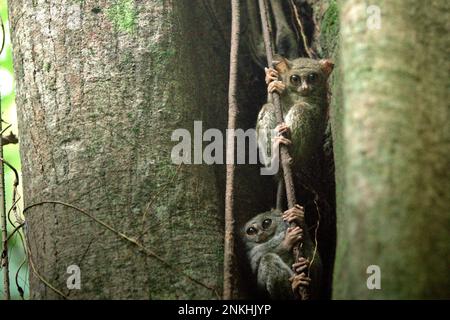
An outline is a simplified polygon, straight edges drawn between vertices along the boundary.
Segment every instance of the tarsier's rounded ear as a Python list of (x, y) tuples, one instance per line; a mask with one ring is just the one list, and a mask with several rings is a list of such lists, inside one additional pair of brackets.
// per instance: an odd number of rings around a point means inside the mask
[(330, 75), (334, 68), (334, 64), (331, 60), (327, 59), (323, 59), (319, 61), (322, 66), (322, 68), (327, 77)]
[(291, 68), (291, 62), (287, 59), (277, 54), (273, 56), (273, 63), (275, 70), (276, 70), (281, 74), (282, 74)]

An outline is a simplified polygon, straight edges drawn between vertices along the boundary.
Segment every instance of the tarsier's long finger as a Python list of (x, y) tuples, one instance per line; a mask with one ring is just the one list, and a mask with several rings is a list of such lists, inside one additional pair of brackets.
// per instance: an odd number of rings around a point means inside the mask
[(306, 265), (300, 267), (294, 268), (292, 269), (297, 273), (299, 273), (307, 270), (308, 266)]
[(292, 235), (289, 235), (286, 240), (287, 240), (288, 244), (292, 245), (291, 246), (297, 243), (302, 240), (302, 236), (300, 235), (296, 236)]
[(296, 226), (294, 227), (292, 227), (288, 228), (288, 233), (295, 234), (303, 231), (302, 230), (300, 227)]
[(301, 206), (297, 204), (295, 206), (289, 209), (284, 212), (285, 214), (288, 213), (295, 213), (301, 211), (299, 212), (304, 212), (304, 207)]
[(300, 280), (295, 280), (295, 282), (293, 282), (292, 286), (294, 291), (298, 290), (300, 286), (309, 286), (310, 283), (308, 281)]
[(294, 244), (302, 240), (303, 238), (303, 234), (299, 233), (292, 233), (287, 236), (289, 243)]
[(272, 92), (276, 91), (276, 84), (275, 86), (276, 81), (272, 81), (274, 82), (270, 82), (268, 85), (268, 92), (270, 93), (274, 93)]
[(281, 136), (279, 136), (274, 138), (273, 139), (274, 149), (276, 149), (280, 144), (289, 145), (292, 143), (290, 140)]
[(284, 137), (280, 136), (281, 137), (276, 137), (278, 138), (280, 143), (287, 145), (291, 145), (292, 144), (291, 140), (288, 139)]
[(273, 81), (275, 90), (276, 91), (280, 94), (285, 90), (286, 86), (283, 82), (279, 81)]
[(283, 220), (289, 222), (287, 223), (295, 222), (299, 220), (299, 216), (291, 213), (292, 214), (288, 214), (283, 216)]
[(291, 213), (292, 212), (295, 214), (300, 214), (304, 213), (304, 209), (303, 208), (295, 207), (294, 207), (291, 209)]
[(271, 93), (276, 92), (281, 95), (285, 88), (286, 87), (284, 83), (280, 81), (273, 81), (268, 84), (268, 92)]
[(292, 281), (292, 289), (295, 291), (297, 291), (300, 286), (309, 286), (311, 279), (307, 277), (306, 276), (303, 272), (302, 274), (294, 276), (294, 277)]
[(302, 273), (298, 275), (297, 274), (296, 279), (299, 281), (303, 283), (306, 283), (308, 286), (311, 280), (311, 278), (307, 277), (305, 273)]
[(286, 232), (288, 233), (286, 234), (291, 234), (293, 231), (294, 227), (288, 227)]
[(304, 218), (304, 211), (302, 207), (300, 206), (296, 206), (292, 208), (285, 212), (285, 216), (287, 220), (287, 218), (292, 218), (292, 220), (296, 220), (299, 224)]
[(309, 266), (302, 266), (304, 267), (300, 267), (293, 270), (297, 273), (299, 273), (307, 271), (308, 267)]
[(299, 280), (299, 287), (300, 285), (303, 286), (309, 286), (310, 284), (310, 279), (309, 281), (307, 280)]
[(292, 208), (290, 209), (286, 211), (285, 211), (283, 215), (287, 217), (295, 217), (300, 215), (304, 213), (302, 210), (296, 208)]
[(293, 237), (295, 237), (299, 235), (302, 235), (303, 234), (303, 230), (300, 228), (296, 226), (297, 227), (293, 227), (295, 228), (290, 230), (288, 229), (287, 233)]
[(284, 217), (288, 217), (292, 215), (292, 211), (290, 210), (285, 211), (282, 215)]
[(273, 81), (278, 80), (278, 73), (275, 69), (269, 68), (265, 68), (265, 78), (266, 84), (268, 84)]
[(276, 69), (269, 67), (270, 68), (266, 67), (264, 69), (266, 74), (273, 74), (278, 75), (278, 71)]
[(266, 76), (265, 81), (267, 85), (273, 82), (278, 80), (278, 77), (276, 76)]
[(286, 127), (286, 125), (284, 122), (279, 124), (275, 127), (276, 132), (277, 131), (279, 131), (282, 127)]
[(289, 127), (285, 124), (283, 123), (281, 124), (276, 126), (275, 128), (275, 132), (277, 132), (279, 134), (287, 133), (289, 131)]
[(294, 219), (301, 220), (304, 218), (304, 212), (302, 211), (296, 211), (292, 213), (292, 216)]
[(299, 258), (298, 262), (294, 263), (292, 266), (292, 268), (295, 272), (300, 273), (306, 270), (309, 266), (309, 260), (304, 258), (305, 257), (300, 257), (302, 258)]
[(301, 228), (300, 230), (296, 230), (288, 231), (288, 237), (291, 239), (295, 239), (299, 237), (303, 236), (303, 231)]

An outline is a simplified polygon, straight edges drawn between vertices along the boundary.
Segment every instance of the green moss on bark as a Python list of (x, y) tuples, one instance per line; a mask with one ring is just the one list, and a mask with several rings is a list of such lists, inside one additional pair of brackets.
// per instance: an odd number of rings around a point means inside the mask
[(338, 43), (339, 31), (339, 11), (338, 6), (335, 0), (330, 0), (328, 7), (324, 14), (321, 24), (320, 31), (321, 29), (320, 37), (320, 41), (321, 47), (323, 51), (323, 56), (332, 56), (336, 51), (336, 47)]
[(116, 29), (130, 33), (134, 31), (136, 26), (137, 14), (135, 7), (134, 0), (117, 0), (112, 6), (106, 10), (107, 16), (113, 24)]

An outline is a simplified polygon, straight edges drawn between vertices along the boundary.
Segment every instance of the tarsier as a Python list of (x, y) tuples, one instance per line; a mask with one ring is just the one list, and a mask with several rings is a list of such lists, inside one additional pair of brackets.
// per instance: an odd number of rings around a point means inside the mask
[[(305, 58), (301, 58), (291, 61), (279, 56), (274, 56), (277, 61), (274, 69), (270, 68), (266, 69), (266, 81), (269, 93), (276, 92), (280, 93), (280, 100), (285, 122), (278, 125), (275, 114), (274, 105), (269, 101), (264, 105), (259, 113), (256, 125), (258, 144), (262, 152), (264, 164), (269, 165), (274, 158), (272, 154), (277, 152), (280, 143), (289, 145), (293, 171), (300, 173), (305, 171), (312, 166), (313, 156), (317, 148), (321, 147), (326, 126), (328, 102), (327, 93), (327, 81), (334, 65), (328, 60), (317, 60)], [(277, 135), (272, 146), (271, 135), (274, 129)], [(290, 139), (283, 136), (284, 133), (290, 134)]]
[[(279, 94), (285, 123), (277, 124), (274, 107), (270, 100), (263, 106), (258, 116), (256, 129), (259, 146), (262, 152), (264, 164), (270, 165), (272, 161), (278, 161), (277, 157), (280, 144), (288, 145), (290, 151), (292, 167), (297, 179), (302, 179), (305, 172), (310, 171), (314, 166), (314, 155), (318, 149), (323, 147), (323, 139), (327, 121), (328, 104), (327, 89), (327, 80), (333, 69), (333, 63), (328, 60), (317, 60), (302, 58), (291, 61), (276, 55), (275, 69), (266, 68), (266, 81), (269, 93), (277, 92)], [(279, 174), (277, 210), (264, 213), (258, 215), (246, 224), (246, 240), (251, 267), (257, 277), (258, 287), (266, 291), (272, 299), (278, 299), (293, 298), (296, 291), (300, 285), (309, 286), (312, 280), (312, 298), (317, 298), (322, 272), (322, 267), (319, 255), (315, 258), (315, 264), (311, 265), (313, 279), (308, 278), (304, 272), (310, 267), (308, 259), (303, 258), (293, 263), (292, 247), (302, 239), (306, 256), (314, 256), (313, 252), (316, 248), (312, 242), (307, 230), (288, 228), (284, 222), (300, 221), (303, 217), (303, 210), (298, 206), (290, 209), (281, 217), (280, 213), (282, 208), (281, 202), (283, 182)], [(272, 141), (272, 131), (277, 135)], [(294, 270), (299, 274), (294, 276)]]
[[(296, 206), (283, 213), (276, 209), (262, 213), (251, 219), (244, 227), (242, 234), (246, 248), (247, 255), (250, 261), (252, 272), (256, 275), (258, 288), (267, 294), (272, 299), (294, 299), (296, 291), (300, 285), (308, 286), (311, 280), (305, 272), (309, 265), (309, 260), (302, 258), (295, 262), (292, 253), (292, 249), (299, 241), (303, 239), (303, 230), (298, 227), (288, 227), (288, 223), (295, 222), (300, 224), (304, 217), (303, 207)], [(297, 276), (294, 271), (298, 273)]]

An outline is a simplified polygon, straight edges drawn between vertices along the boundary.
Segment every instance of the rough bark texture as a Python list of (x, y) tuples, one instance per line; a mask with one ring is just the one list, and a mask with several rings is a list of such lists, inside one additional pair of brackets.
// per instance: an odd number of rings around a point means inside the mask
[[(226, 117), (227, 51), (223, 49), (223, 36), (201, 1), (63, 0), (58, 2), (17, 0), (9, 1), (17, 82), (17, 101), (20, 132), (25, 205), (45, 200), (59, 200), (76, 205), (129, 236), (140, 240), (172, 264), (221, 292), (223, 241), (223, 194), (218, 176), (221, 168), (201, 165), (177, 167), (170, 160), (172, 130), (179, 128), (192, 128), (193, 120), (203, 120), (203, 127), (225, 128)], [(45, 205), (31, 209), (27, 215), (27, 234), (36, 269), (54, 286), (74, 298), (216, 298), (212, 291), (193, 283), (140, 252), (133, 246), (79, 213), (61, 206)], [(56, 294), (32, 275), (30, 281), (31, 298), (59, 298)], [(68, 291), (66, 287), (67, 267), (74, 264), (81, 268), (81, 290)], [(218, 17), (226, 21), (227, 3), (217, 1), (212, 4), (219, 12)], [(144, 227), (141, 222), (146, 211)], [(146, 231), (140, 239), (143, 227)]]
[[(342, 2), (341, 13), (342, 53), (341, 58), (343, 92), (344, 96), (342, 125), (338, 129), (343, 153), (336, 153), (341, 167), (338, 180), (338, 204), (338, 246), (334, 282), (334, 298), (345, 299), (383, 298), (392, 299), (450, 298), (449, 279), (450, 251), (449, 238), (450, 176), (448, 156), (450, 151), (449, 110), (449, 66), (448, 57), (450, 21), (448, 15), (450, 8), (448, 1), (441, 0), (431, 1), (364, 1), (348, 0)], [(366, 268), (370, 265), (378, 265), (381, 269), (381, 290), (368, 290)], [(367, 28), (368, 5), (377, 5), (381, 11), (381, 30)]]

